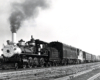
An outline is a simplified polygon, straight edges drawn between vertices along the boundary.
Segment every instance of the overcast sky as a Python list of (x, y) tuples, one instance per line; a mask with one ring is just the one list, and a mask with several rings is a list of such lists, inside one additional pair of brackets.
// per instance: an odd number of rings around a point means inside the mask
[[(100, 0), (51, 0), (50, 5), (50, 6), (48, 9), (40, 10), (38, 15), (34, 20), (33, 17), (32, 17), (24, 21), (20, 29), (18, 30), (17, 35), (17, 41), (21, 39), (23, 39), (26, 41), (30, 40), (32, 34), (35, 39), (38, 39), (49, 42), (52, 41), (59, 41), (64, 43), (81, 49), (89, 53), (95, 54), (96, 55), (100, 55)], [(0, 50), (2, 47), (3, 43), (6, 44), (6, 40), (11, 40), (11, 37), (10, 24), (8, 19), (12, 11), (12, 7), (11, 4), (16, 1), (16, 2), (25, 1), (23, 0), (0, 0)], [(0, 53), (2, 53), (1, 51)]]

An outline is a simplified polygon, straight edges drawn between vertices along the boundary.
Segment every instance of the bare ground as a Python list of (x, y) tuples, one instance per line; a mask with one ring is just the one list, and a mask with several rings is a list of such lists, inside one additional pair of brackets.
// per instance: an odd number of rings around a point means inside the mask
[(96, 63), (92, 63), (86, 64), (75, 65), (65, 66), (60, 67), (62, 66), (58, 67), (60, 66), (56, 67), (54, 67), (39, 69), (25, 70), (21, 71), (7, 72), (0, 73), (0, 80), (51, 80), (61, 77), (67, 76), (72, 74), (76, 74), (76, 73), (86, 70), (91, 69), (95, 68), (94, 69), (100, 66), (100, 64), (99, 66), (100, 62)]

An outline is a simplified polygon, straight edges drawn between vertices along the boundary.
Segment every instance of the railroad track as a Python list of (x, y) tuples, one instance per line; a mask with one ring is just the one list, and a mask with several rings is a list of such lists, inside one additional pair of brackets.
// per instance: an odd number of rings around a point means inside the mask
[(17, 71), (29, 70), (42, 69), (52, 68), (63, 67), (67, 67), (67, 68), (75, 66), (76, 67), (88, 65), (86, 66), (95, 64), (100, 63), (100, 62), (95, 62), (97, 63), (91, 63), (79, 64), (67, 65), (61, 66), (57, 66), (45, 67), (40, 67), (28, 68), (22, 69), (24, 68), (20, 68), (16, 70), (13, 68), (11, 68), (3, 70), (0, 68), (0, 73), (6, 72), (10, 72)]

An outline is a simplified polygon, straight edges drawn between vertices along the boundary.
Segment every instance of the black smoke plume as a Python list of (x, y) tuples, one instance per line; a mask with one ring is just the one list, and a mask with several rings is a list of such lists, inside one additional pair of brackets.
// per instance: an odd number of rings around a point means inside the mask
[(39, 8), (40, 9), (45, 9), (49, 7), (49, 0), (24, 0), (24, 2), (22, 3), (14, 3), (12, 4), (13, 10), (9, 19), (10, 19), (11, 29), (12, 32), (15, 32), (20, 28), (22, 21), (31, 17), (34, 18), (37, 16)]

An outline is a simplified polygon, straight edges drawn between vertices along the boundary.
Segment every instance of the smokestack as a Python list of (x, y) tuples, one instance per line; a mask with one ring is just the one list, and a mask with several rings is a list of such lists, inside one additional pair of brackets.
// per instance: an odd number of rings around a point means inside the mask
[(12, 32), (12, 43), (16, 44), (16, 32)]

